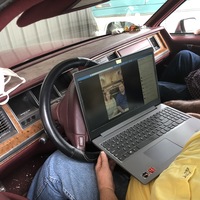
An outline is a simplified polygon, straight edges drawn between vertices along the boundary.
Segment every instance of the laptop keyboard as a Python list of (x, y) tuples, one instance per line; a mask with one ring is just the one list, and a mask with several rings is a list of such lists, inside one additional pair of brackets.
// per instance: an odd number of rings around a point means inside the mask
[(156, 139), (177, 126), (191, 117), (183, 114), (181, 114), (177, 111), (169, 108), (169, 106), (161, 111), (155, 114), (141, 122), (133, 126), (113, 137), (102, 143), (101, 145), (117, 158), (122, 161), (140, 149)]

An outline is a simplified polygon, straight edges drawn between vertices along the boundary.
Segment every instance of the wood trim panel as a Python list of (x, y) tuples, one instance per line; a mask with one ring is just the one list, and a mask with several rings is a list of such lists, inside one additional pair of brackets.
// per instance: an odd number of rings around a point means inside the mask
[(24, 129), (23, 130), (19, 123), (16, 119), (11, 110), (9, 106), (7, 104), (3, 106), (2, 106), (4, 110), (7, 114), (17, 131), (17, 133), (0, 144), (0, 157), (4, 156), (12, 150), (20, 146), (21, 145), (33, 136), (43, 130), (43, 126), (41, 120), (39, 120), (34, 123), (28, 127)]
[(131, 45), (117, 50), (116, 52), (120, 57), (125, 56), (129, 54), (134, 53), (141, 50), (146, 48), (151, 47), (148, 41), (149, 40), (144, 39), (136, 43), (134, 43)]
[(161, 55), (166, 52), (169, 52), (169, 48), (161, 35), (159, 31), (158, 33), (154, 35), (155, 38), (159, 44), (160, 47), (161, 48), (156, 51), (155, 51), (154, 55), (155, 53), (155, 57), (159, 57)]
[(155, 59), (155, 60), (157, 63), (162, 59), (168, 56), (170, 51), (160, 32), (157, 32), (157, 33), (150, 35), (146, 37), (141, 40), (135, 42), (117, 50), (116, 51), (116, 52), (119, 57), (127, 55), (138, 51), (152, 46), (150, 40), (149, 42), (149, 38), (154, 37), (158, 43), (160, 48), (158, 50), (154, 51)]

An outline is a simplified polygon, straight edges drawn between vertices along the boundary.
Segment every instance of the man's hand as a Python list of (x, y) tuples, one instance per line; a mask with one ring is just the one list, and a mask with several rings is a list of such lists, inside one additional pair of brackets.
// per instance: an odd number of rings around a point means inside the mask
[(169, 101), (163, 103), (165, 104), (172, 107), (177, 109), (181, 111), (186, 113), (190, 112), (194, 112), (198, 113), (200, 109), (199, 107), (200, 105), (200, 101), (194, 100), (186, 101), (188, 100), (173, 100)]
[(113, 178), (108, 159), (105, 153), (103, 152), (101, 152), (98, 158), (97, 163), (95, 167), (96, 174), (97, 178), (98, 187), (100, 194), (100, 199), (103, 200), (107, 200), (105, 199), (112, 200), (116, 200), (117, 198), (114, 192), (115, 187), (114, 186)]

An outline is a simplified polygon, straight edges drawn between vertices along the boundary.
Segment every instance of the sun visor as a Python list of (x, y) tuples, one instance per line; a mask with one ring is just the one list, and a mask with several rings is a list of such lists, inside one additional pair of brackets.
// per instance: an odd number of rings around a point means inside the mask
[(0, 31), (11, 21), (16, 17), (22, 13), (26, 10), (38, 3), (42, 1), (43, 0), (30, 0), (26, 1), (22, 0), (11, 0), (13, 1), (7, 0), (6, 2), (6, 0), (0, 3)]
[(11, 21), (16, 17), (19, 16), (18, 21), (17, 19), (17, 24), (19, 27), (23, 27), (40, 20), (45, 19), (64, 14), (79, 10), (100, 4), (108, 1), (110, 0), (55, 0), (26, 0), (28, 1), (20, 0), (4, 0), (0, 1), (0, 31)]

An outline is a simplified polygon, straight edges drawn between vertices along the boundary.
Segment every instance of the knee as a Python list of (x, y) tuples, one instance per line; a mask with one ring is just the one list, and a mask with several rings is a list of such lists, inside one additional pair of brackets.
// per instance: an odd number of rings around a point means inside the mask
[(174, 83), (159, 81), (158, 83), (159, 87), (161, 102), (166, 102), (166, 101), (179, 99), (186, 100), (191, 99), (191, 97), (186, 86), (187, 85)]
[(191, 55), (194, 53), (188, 50), (181, 50), (177, 55), (179, 58), (186, 59), (186, 60), (191, 57)]
[(181, 50), (181, 52), (180, 50), (178, 54), (184, 55), (185, 54), (190, 54), (192, 52), (189, 50)]

